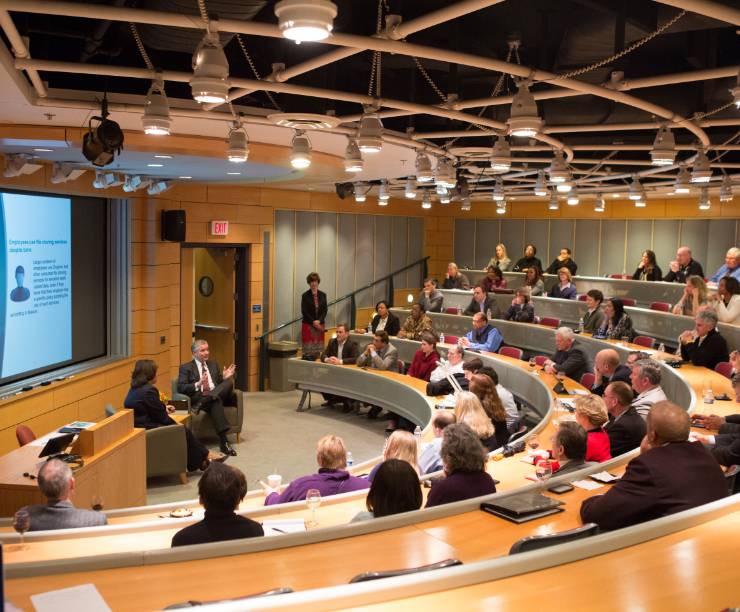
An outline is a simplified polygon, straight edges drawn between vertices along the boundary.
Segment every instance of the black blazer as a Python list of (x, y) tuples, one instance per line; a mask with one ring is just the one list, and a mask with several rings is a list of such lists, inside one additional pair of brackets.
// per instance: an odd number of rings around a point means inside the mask
[[(177, 387), (177, 392), (187, 395), (192, 398), (199, 393), (195, 388), (195, 384), (201, 380), (201, 374), (194, 360), (190, 360), (189, 362), (182, 364), (179, 368)], [(223, 377), (222, 372), (217, 362), (209, 360), (206, 363), (210, 376), (215, 386), (223, 382)]]
[(725, 361), (729, 361), (729, 353), (726, 341), (715, 328), (709, 332), (699, 347), (697, 341), (681, 345), (681, 355), (683, 360), (690, 361), (695, 365), (714, 369), (719, 362)]
[[(501, 313), (495, 298), (487, 296), (485, 296), (483, 314), (486, 314), (489, 309), (490, 309), (493, 318), (501, 318)], [(464, 312), (465, 315), (472, 316), (480, 311), (480, 306), (473, 298)]]
[(262, 526), (253, 520), (233, 513), (224, 516), (220, 515), (214, 515), (207, 510), (204, 519), (179, 531), (173, 536), (172, 543), (173, 547), (229, 540), (262, 536), (264, 532)]
[[(436, 382), (428, 382), (426, 389), (426, 394), (429, 396), (446, 395), (453, 392), (452, 386), (446, 378)], [(464, 373), (456, 373), (454, 376), (460, 386), (464, 390), (468, 390), (469, 382), (465, 377)]]
[(564, 261), (561, 261), (556, 257), (545, 272), (551, 274), (557, 274), (560, 268), (565, 267), (570, 271), (571, 275), (575, 276), (577, 269), (577, 264), (570, 258)]
[(523, 257), (517, 261), (512, 270), (512, 271), (519, 272), (523, 271), (523, 269), (528, 268), (535, 266), (541, 270), (542, 270), (542, 264), (540, 259), (536, 257), (529, 258)]
[(310, 289), (302, 294), (301, 301), (301, 306), (302, 322), (310, 325), (317, 320), (322, 324), (324, 324), (328, 310), (326, 293), (319, 291), (317, 292), (318, 302), (318, 309), (316, 309), (312, 293)]
[(567, 377), (579, 382), (584, 373), (590, 371), (590, 366), (587, 358), (581, 349), (574, 344), (568, 351), (558, 351), (552, 356), (552, 360), (555, 364), (555, 370), (564, 372)]
[[(400, 320), (394, 314), (389, 312), (388, 317), (384, 330), (391, 336), (396, 336), (400, 330)], [(371, 324), (371, 328), (373, 333), (375, 332), (378, 325), (381, 319), (380, 315), (376, 314), (373, 318)]]
[(646, 423), (634, 407), (631, 406), (615, 421), (611, 418), (604, 428), (609, 437), (610, 443), (610, 448), (612, 457), (616, 457), (633, 449), (639, 446), (646, 432)]
[(684, 267), (680, 267), (678, 272), (669, 271), (663, 280), (666, 282), (674, 282), (685, 283), (688, 276), (695, 275), (704, 278), (703, 270), (701, 264), (695, 260), (691, 259), (689, 263)]
[(165, 404), (160, 401), (159, 392), (156, 387), (150, 384), (146, 384), (142, 386), (130, 389), (124, 401), (124, 407), (133, 409), (134, 413), (134, 427), (140, 428), (151, 429), (167, 425), (175, 424), (175, 422), (168, 414), (166, 410)]
[[(663, 279), (662, 270), (656, 265), (646, 276), (646, 281), (662, 281)], [(632, 276), (633, 280), (640, 280), (641, 276), (642, 270), (638, 267)]]
[[(631, 371), (629, 367), (625, 365), (619, 365), (616, 369), (611, 378), (607, 380), (603, 378), (601, 384), (590, 391), (593, 393), (602, 397), (606, 388), (610, 383), (619, 381), (624, 382), (630, 386), (631, 386), (631, 379), (630, 377)], [(613, 453), (612, 456), (616, 456)]]
[[(343, 364), (355, 364), (360, 352), (358, 344), (350, 338), (348, 338), (343, 346), (342, 359)], [(323, 361), (327, 357), (337, 357), (338, 353), (338, 342), (336, 338), (332, 338), (327, 345), (324, 351), (321, 355), (319, 360)]]

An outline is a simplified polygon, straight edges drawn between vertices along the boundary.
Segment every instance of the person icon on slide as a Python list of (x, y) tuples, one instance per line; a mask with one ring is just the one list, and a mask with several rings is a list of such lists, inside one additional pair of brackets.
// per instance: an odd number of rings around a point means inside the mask
[(30, 296), (30, 292), (28, 288), (23, 287), (25, 272), (23, 266), (18, 265), (15, 271), (15, 279), (18, 286), (11, 291), (10, 299), (15, 302), (21, 302), (26, 301)]

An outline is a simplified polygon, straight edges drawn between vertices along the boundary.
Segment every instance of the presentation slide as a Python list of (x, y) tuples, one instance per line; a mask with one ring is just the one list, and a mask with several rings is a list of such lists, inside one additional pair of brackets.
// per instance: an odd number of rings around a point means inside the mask
[(5, 296), (0, 302), (0, 332), (2, 336), (2, 353), (0, 357), (0, 378), (5, 378), (72, 359), (71, 199), (31, 194), (0, 193), (2, 217), (0, 256), (5, 258), (5, 275), (0, 280), (0, 289)]

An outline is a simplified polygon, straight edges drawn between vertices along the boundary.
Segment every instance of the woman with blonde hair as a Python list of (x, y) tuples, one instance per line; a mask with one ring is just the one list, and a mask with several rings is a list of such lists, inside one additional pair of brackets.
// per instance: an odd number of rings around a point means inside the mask
[(489, 452), (499, 447), (495, 434), (495, 429), (491, 420), (484, 410), (478, 397), (470, 391), (463, 391), (458, 393), (454, 411), (457, 423), (464, 423), (470, 427), (475, 433), (483, 445)]
[(594, 394), (583, 396), (578, 396), (574, 401), (576, 422), (587, 431), (587, 447), (585, 461), (603, 462), (612, 458), (610, 450), (610, 439), (603, 427), (608, 421), (608, 413), (604, 399)]
[(507, 271), (511, 265), (511, 259), (508, 257), (506, 248), (503, 243), (498, 243), (495, 248), (495, 254), (489, 261), (486, 267), (492, 267), (500, 269), (502, 271)]
[[(398, 429), (393, 432), (386, 440), (383, 455), (383, 462), (392, 459), (396, 459), (404, 461), (411, 465), (416, 472), (419, 473), (418, 460), (418, 447), (416, 439), (414, 435), (406, 430)], [(372, 469), (367, 479), (372, 483), (375, 476), (382, 462)]]
[(469, 390), (478, 397), (484, 411), (494, 426), (495, 434), (496, 448), (504, 446), (508, 441), (510, 435), (507, 426), (505, 409), (494, 384), (490, 377), (480, 374), (474, 374), (471, 378), (469, 384)]
[(570, 270), (566, 267), (562, 267), (557, 271), (559, 282), (551, 288), (548, 294), (549, 297), (563, 299), (576, 299), (577, 295), (576, 287), (572, 282), (572, 276)]
[(673, 314), (689, 316), (693, 316), (699, 311), (700, 307), (707, 303), (707, 287), (704, 279), (696, 275), (692, 275), (687, 278), (686, 283), (682, 297), (672, 310)]

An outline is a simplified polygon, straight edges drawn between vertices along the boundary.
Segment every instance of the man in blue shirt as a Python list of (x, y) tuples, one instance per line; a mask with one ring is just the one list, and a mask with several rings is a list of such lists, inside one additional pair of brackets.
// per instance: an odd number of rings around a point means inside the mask
[(477, 312), (473, 317), (473, 330), (469, 332), (465, 337), (461, 339), (461, 343), (464, 347), (480, 351), (497, 352), (503, 342), (503, 338), (499, 331), (488, 323), (487, 316), (481, 312)]
[(709, 281), (713, 283), (718, 283), (721, 278), (729, 275), (740, 281), (740, 249), (736, 247), (732, 247), (727, 252), (725, 258), (725, 264), (720, 267), (710, 278)]

